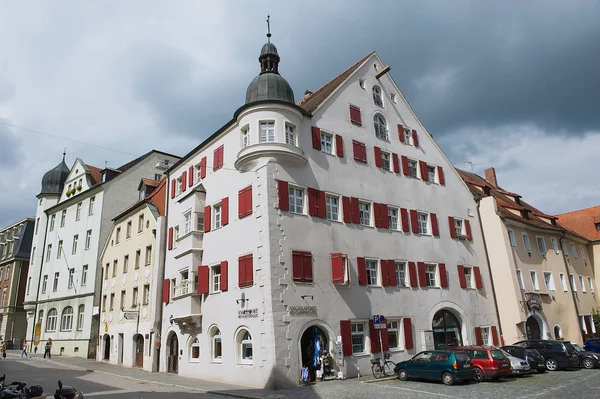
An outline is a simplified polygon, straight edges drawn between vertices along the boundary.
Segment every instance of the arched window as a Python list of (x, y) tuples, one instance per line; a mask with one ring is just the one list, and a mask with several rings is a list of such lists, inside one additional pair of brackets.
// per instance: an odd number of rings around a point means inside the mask
[(222, 339), (220, 329), (216, 326), (212, 328), (211, 333), (212, 349), (211, 353), (212, 361), (218, 362), (222, 362)]
[(456, 316), (447, 310), (444, 309), (437, 312), (434, 317), (432, 323), (434, 338), (434, 343), (435, 349), (444, 349), (453, 347), (462, 346), (461, 326)]
[(65, 307), (62, 313), (60, 330), (63, 331), (67, 331), (72, 330), (73, 318), (73, 308), (70, 306), (66, 306), (68, 307)]
[(376, 137), (384, 140), (388, 140), (388, 135), (387, 124), (385, 118), (380, 114), (375, 114), (373, 120)]
[(375, 105), (381, 107), (383, 107), (382, 92), (380, 87), (376, 85), (374, 85), (372, 90), (373, 94), (373, 100)]
[(85, 310), (85, 306), (84, 304), (80, 304), (78, 309), (77, 326), (77, 330), (81, 330), (83, 329), (84, 317)]
[(197, 337), (193, 337), (190, 339), (189, 354), (189, 361), (192, 362), (198, 362), (200, 357), (200, 345), (199, 341)]
[(54, 307), (48, 311), (46, 325), (46, 330), (47, 332), (51, 332), (56, 330), (57, 318), (57, 311)]
[(42, 323), (43, 319), (44, 311), (42, 310), (40, 310), (38, 316), (38, 323)]
[(253, 349), (252, 338), (250, 334), (247, 330), (243, 329), (237, 333), (236, 343), (238, 355), (238, 363), (243, 364), (253, 364)]

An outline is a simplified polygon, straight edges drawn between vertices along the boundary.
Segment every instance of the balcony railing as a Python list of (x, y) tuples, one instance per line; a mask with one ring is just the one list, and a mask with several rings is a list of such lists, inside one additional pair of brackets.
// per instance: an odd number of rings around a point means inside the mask
[(172, 298), (175, 300), (186, 296), (193, 295), (197, 295), (197, 283), (191, 280), (183, 280), (182, 282), (176, 285), (172, 289)]

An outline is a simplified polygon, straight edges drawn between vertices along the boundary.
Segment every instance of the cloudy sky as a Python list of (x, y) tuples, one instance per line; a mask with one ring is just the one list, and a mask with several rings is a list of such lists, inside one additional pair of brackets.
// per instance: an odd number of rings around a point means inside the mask
[(425, 125), (457, 167), (469, 170), (468, 160), (479, 174), (488, 166), (495, 166), (500, 184), (549, 214), (600, 204), (600, 1), (585, 1), (365, 1), (335, 0), (321, 1), (90, 1), (0, 1), (0, 227), (35, 214), (35, 200), (43, 173), (58, 163), (66, 146), (69, 166), (77, 156), (93, 165), (117, 167), (152, 148), (183, 155), (224, 124), (244, 101), (246, 87), (259, 70), (257, 57), (265, 38), (265, 16), (271, 13), (273, 38), (282, 58), (280, 69), (300, 99), (306, 89), (315, 90), (374, 49), (391, 70), (392, 76)]

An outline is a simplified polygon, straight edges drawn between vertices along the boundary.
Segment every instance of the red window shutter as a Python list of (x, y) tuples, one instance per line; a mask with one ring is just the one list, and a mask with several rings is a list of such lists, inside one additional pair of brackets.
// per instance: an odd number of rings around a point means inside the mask
[(311, 282), (313, 281), (312, 258), (312, 254), (310, 253), (305, 253), (303, 256), (303, 268), (304, 282)]
[(407, 209), (403, 208), (400, 209), (400, 210), (402, 226), (402, 230), (405, 232), (409, 232), (410, 230), (408, 213)]
[(220, 287), (221, 291), (227, 291), (228, 289), (228, 261), (222, 261), (220, 267), (221, 276), (220, 283)]
[(483, 345), (483, 340), (482, 336), (481, 329), (480, 327), (475, 327), (474, 331), (475, 335), (476, 345)]
[(174, 179), (172, 179), (171, 184), (171, 198), (174, 198), (176, 194), (176, 180)]
[(419, 286), (423, 288), (427, 286), (427, 282), (425, 270), (425, 263), (423, 262), (417, 262), (418, 272)]
[(388, 260), (388, 269), (389, 281), (389, 285), (393, 287), (397, 286), (398, 283), (396, 273), (396, 265), (395, 260)]
[(403, 125), (398, 124), (397, 127), (398, 131), (398, 135), (400, 142), (404, 143), (405, 142), (404, 133), (404, 129)]
[(192, 187), (194, 183), (194, 167), (192, 166), (189, 167), (188, 176), (188, 183), (189, 187)]
[(333, 284), (344, 284), (345, 280), (343, 264), (343, 256), (340, 252), (331, 254), (332, 276), (332, 280)]
[(408, 262), (409, 269), (410, 285), (412, 287), (417, 287), (417, 277), (416, 266), (414, 262)]
[(209, 267), (207, 266), (199, 266), (197, 275), (198, 277), (198, 293), (201, 294), (208, 294), (209, 292)]
[(181, 184), (181, 191), (184, 192), (186, 191), (187, 187), (187, 171), (183, 171), (182, 173)]
[(238, 258), (238, 286), (241, 288), (246, 286), (246, 258), (247, 257), (243, 256)]
[(165, 279), (163, 280), (162, 295), (162, 301), (163, 303), (167, 303), (169, 302), (170, 292), (170, 281), (169, 279)]
[(253, 210), (252, 190), (252, 186), (250, 186), (246, 189), (245, 198), (245, 205), (246, 211), (245, 215), (249, 215), (252, 214)]
[(466, 278), (463, 265), (457, 265), (457, 268), (460, 286), (461, 288), (466, 289), (467, 287), (466, 282)]
[(387, 204), (380, 204), (381, 220), (381, 227), (384, 228), (389, 229), (389, 227), (388, 208)]
[(361, 126), (362, 125), (361, 120), (361, 115), (360, 108), (356, 107), (357, 106), (350, 105), (350, 117), (351, 123)]
[(449, 228), (451, 238), (457, 238), (457, 235), (456, 230), (454, 217), (449, 216), (448, 218)]
[(317, 197), (318, 213), (318, 217), (325, 219), (326, 217), (326, 195), (324, 191), (323, 191), (318, 190), (317, 193), (318, 199)]
[(173, 249), (173, 229), (171, 226), (168, 231), (168, 249), (171, 250)]
[(413, 342), (412, 323), (411, 318), (403, 318), (404, 340), (405, 338), (405, 349), (413, 349), (414, 345), (413, 346)]
[(205, 206), (204, 211), (204, 231), (205, 233), (211, 231), (211, 207), (209, 206)]
[(381, 150), (379, 147), (375, 146), (374, 149), (374, 154), (376, 167), (381, 168), (382, 168)]
[(247, 257), (245, 260), (245, 265), (246, 269), (245, 274), (246, 282), (246, 286), (252, 286), (253, 284), (253, 270), (254, 272), (253, 265), (253, 254), (249, 254), (251, 255), (247, 255)]
[(307, 190), (308, 202), (309, 208), (308, 206), (308, 211), (310, 216), (318, 216), (318, 190), (309, 187)]
[(292, 251), (292, 271), (293, 281), (298, 282), (302, 282), (304, 278), (303, 267), (303, 253), (299, 251)]
[(479, 267), (473, 267), (474, 274), (475, 276), (476, 288), (478, 289), (482, 289), (483, 287), (481, 272)]
[(392, 155), (393, 162), (394, 172), (398, 174), (400, 173), (400, 167), (399, 158), (398, 154), (394, 153)]
[(440, 185), (445, 185), (445, 179), (443, 167), (439, 166), (437, 168), (438, 173), (438, 177)]
[(252, 186), (248, 186), (238, 192), (238, 216), (240, 219), (251, 214), (252, 212)]
[(355, 161), (363, 163), (367, 163), (366, 148), (366, 147), (364, 143), (353, 140), (353, 145), (354, 159)]
[(222, 145), (214, 151), (213, 170), (214, 171), (218, 170), (219, 169), (223, 166), (224, 150), (224, 146)]
[(350, 356), (353, 354), (352, 345), (352, 341), (351, 324), (350, 320), (340, 320), (340, 335), (342, 339), (342, 346), (343, 356)]
[(472, 233), (470, 223), (470, 221), (466, 220), (463, 222), (465, 223), (467, 238), (468, 241), (472, 241)]
[(351, 198), (349, 197), (342, 197), (342, 204), (343, 218), (345, 223), (353, 223), (352, 212), (352, 205)]
[(439, 237), (439, 226), (437, 216), (435, 213), (430, 213), (432, 228), (433, 237), (434, 236)]
[(222, 226), (224, 226), (228, 224), (229, 220), (229, 199), (230, 198), (226, 197), (222, 199), (221, 206), (221, 222)]
[(419, 147), (419, 141), (417, 131), (414, 129), (412, 129), (413, 142), (415, 147)]
[(311, 130), (312, 132), (312, 144), (314, 149), (321, 151), (321, 130), (317, 127), (313, 126)]
[(439, 263), (438, 266), (440, 278), (440, 286), (443, 288), (447, 288), (448, 286), (448, 281), (446, 269), (446, 265), (443, 263)]
[(499, 344), (497, 327), (495, 326), (491, 326), (491, 331), (492, 335), (493, 345), (496, 346)]
[(373, 203), (374, 215), (374, 224), (376, 228), (380, 228), (381, 226), (381, 211), (380, 204), (378, 203)]
[(408, 159), (406, 156), (401, 156), (401, 160), (402, 164), (403, 173), (405, 176), (409, 176), (409, 172)]
[(379, 334), (381, 334), (381, 338), (382, 348), (384, 352), (390, 351), (389, 350), (389, 341), (388, 337), (387, 324), (386, 327), (382, 329), (379, 330)]
[(285, 211), (289, 211), (289, 187), (288, 182), (284, 181), (278, 180), (278, 203), (279, 209)]
[(378, 332), (379, 331), (374, 328), (374, 322), (371, 318), (371, 320), (369, 320), (369, 335), (371, 346), (371, 353), (377, 353), (381, 352), (381, 348), (379, 338)]
[(352, 197), (351, 199), (352, 203), (352, 213), (353, 223), (358, 224), (360, 224), (359, 202), (357, 198)]
[(343, 137), (338, 134), (337, 133), (335, 137), (336, 139), (336, 152), (338, 157), (343, 158), (344, 156), (344, 150)]
[(388, 261), (384, 259), (380, 259), (381, 282), (383, 287), (385, 287), (389, 286), (389, 280), (388, 265)]
[(416, 210), (410, 210), (410, 221), (412, 228), (412, 232), (416, 234), (419, 234), (418, 215)]
[(358, 275), (359, 285), (364, 286), (368, 285), (367, 284), (366, 262), (365, 258), (363, 257), (358, 257), (357, 260), (357, 269)]
[(214, 149), (213, 160), (213, 171), (214, 173), (217, 169), (218, 171), (218, 149), (216, 149), (215, 151)]
[(200, 166), (201, 177), (203, 180), (206, 176), (206, 173), (207, 159), (208, 158), (204, 157), (201, 159)]
[(424, 161), (419, 161), (420, 171), (421, 175), (421, 179), (424, 181), (428, 181), (429, 179), (428, 174), (428, 170), (427, 163), (423, 162)]

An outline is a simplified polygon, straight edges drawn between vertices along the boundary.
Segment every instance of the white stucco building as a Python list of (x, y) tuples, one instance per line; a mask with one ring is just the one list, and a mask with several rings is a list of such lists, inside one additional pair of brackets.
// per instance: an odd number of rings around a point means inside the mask
[(33, 345), (41, 341), (41, 350), (48, 337), (53, 340), (52, 354), (95, 358), (98, 338), (101, 270), (98, 266), (100, 251), (112, 227), (112, 218), (140, 199), (137, 185), (142, 178), (159, 179), (166, 167), (180, 158), (156, 151), (151, 151), (117, 169), (100, 169), (86, 164), (78, 158), (70, 169), (64, 161), (43, 176), (36, 214), (38, 234), (34, 236), (33, 253), (28, 275), (29, 286), (25, 296), (24, 307), (27, 314), (27, 339)]
[(154, 336), (160, 331), (162, 310), (161, 294), (162, 290), (165, 233), (164, 229), (166, 189), (166, 180), (157, 181), (143, 178), (139, 186), (141, 200), (115, 218), (113, 228), (105, 244), (101, 255), (102, 275), (102, 298), (100, 312), (100, 329), (99, 333), (101, 349), (97, 353), (97, 360), (130, 367), (137, 367), (149, 371), (157, 371), (157, 363)]
[[(313, 367), (315, 345), (335, 357), (336, 369), (349, 378), (370, 369), (370, 358), (388, 349), (394, 362), (406, 359), (422, 349), (476, 343), (499, 343), (497, 315), (476, 207), (469, 190), (405, 100), (380, 58), (372, 52), (315, 93), (308, 93), (297, 106), (290, 85), (278, 74), (279, 58), (274, 44), (266, 43), (260, 54), (261, 72), (248, 87), (245, 104), (236, 110), (232, 119), (167, 171), (169, 182), (165, 286), (160, 370), (190, 377), (204, 378), (259, 387), (279, 388), (298, 384), (302, 367)], [(378, 313), (388, 319), (380, 339), (371, 319)]]

